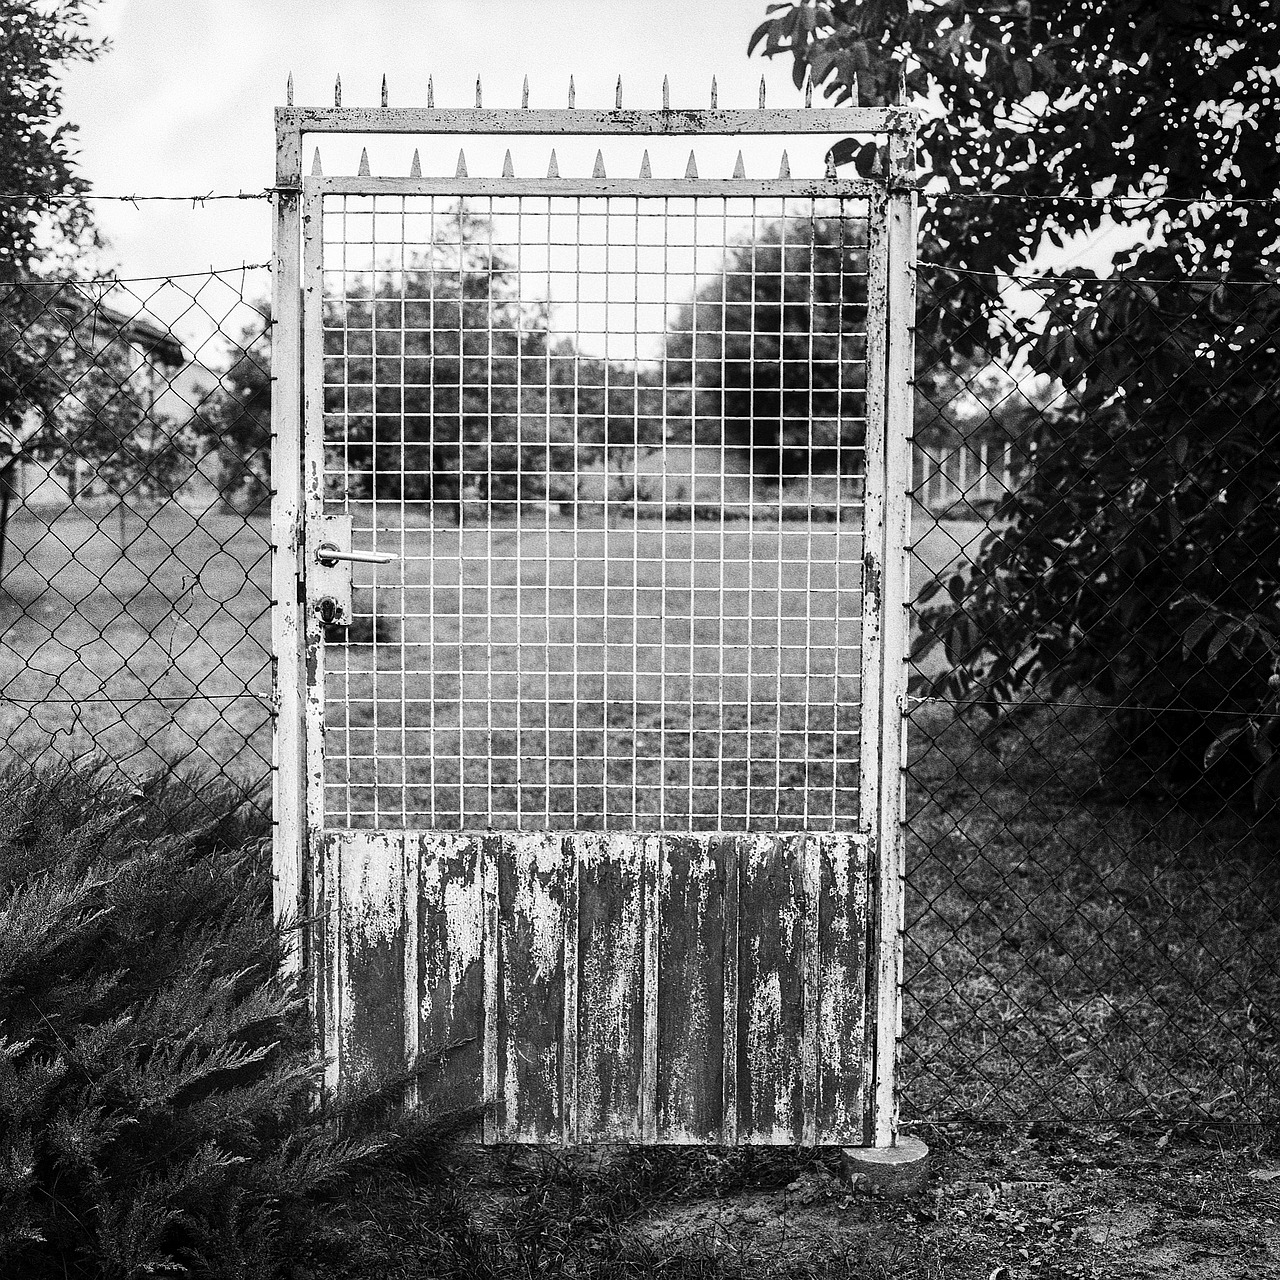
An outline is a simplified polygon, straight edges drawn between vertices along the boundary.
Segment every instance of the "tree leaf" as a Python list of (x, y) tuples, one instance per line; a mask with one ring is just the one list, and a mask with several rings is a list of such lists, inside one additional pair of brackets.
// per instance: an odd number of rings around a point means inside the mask
[(1212, 663), (1231, 638), (1241, 630), (1243, 625), (1238, 619), (1228, 619), (1210, 643), (1207, 655), (1208, 662)]
[(1218, 736), (1209, 746), (1205, 753), (1204, 766), (1207, 770), (1221, 757), (1230, 744), (1242, 736), (1247, 731), (1247, 725), (1241, 724), (1229, 728)]

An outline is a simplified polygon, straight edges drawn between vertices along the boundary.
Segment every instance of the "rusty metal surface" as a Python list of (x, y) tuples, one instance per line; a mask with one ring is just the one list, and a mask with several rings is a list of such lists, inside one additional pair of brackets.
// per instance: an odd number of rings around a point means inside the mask
[[(909, 335), (889, 330), (890, 312), (904, 316), (910, 205), (886, 194), (909, 186), (913, 119), (902, 111), (681, 112), (487, 111), (468, 111), (388, 109), (278, 110), (279, 168), (302, 249), (304, 439), (298, 545), (304, 580), (298, 692), (305, 692), (299, 840), (311, 832), (304, 881), (313, 917), (311, 981), (331, 1092), (365, 1088), (413, 1065), (418, 1077), (406, 1100), (437, 1108), (483, 1104), (485, 1141), (539, 1143), (880, 1144), (893, 1141), (901, 902), (898, 767), (901, 746), (900, 601), (903, 403), (909, 404)], [(574, 463), (572, 637), (546, 632), (576, 677), (600, 661), (577, 622), (601, 612), (599, 645), (615, 657), (629, 647), (633, 686), (601, 685), (605, 730), (628, 711), (640, 726), (654, 680), (669, 699), (683, 652), (694, 662), (696, 610), (688, 604), (688, 636), (637, 630), (642, 592), (709, 591), (721, 665), (687, 691), (688, 734), (635, 735), (628, 778), (622, 737), (605, 735), (602, 801), (577, 737), (570, 746), (550, 716), (551, 686), (524, 692), (510, 706), (548, 705), (546, 744), (517, 750), (515, 791), (495, 764), (510, 656), (493, 638), (458, 655), (423, 629), (458, 591), (457, 623), (478, 528), (484, 581), (466, 597), (476, 626), (509, 615), (496, 530), (458, 497), (456, 584), (409, 500), (365, 503), (356, 537), (397, 551), (397, 565), (379, 581), (411, 630), (362, 661), (348, 645), (326, 652), (317, 557), (346, 452), (345, 372), (328, 347), (357, 327), (342, 319), (373, 288), (383, 227), (402, 294), (450, 199), (483, 203), (489, 247), (507, 233), (518, 272), (552, 274), (551, 248), (570, 249), (578, 277), (609, 276), (661, 274), (664, 316), (672, 282), (698, 296), (708, 276), (707, 254), (778, 217), (786, 244), (831, 209), (853, 230), (838, 272), (864, 280), (865, 318), (849, 330), (836, 387), (866, 387), (851, 415), (866, 419), (866, 442), (854, 501), (839, 498), (834, 530), (787, 532), (779, 490), (773, 560), (746, 549), (768, 522), (747, 502), (748, 540), (721, 529), (688, 536), (686, 583), (666, 544), (654, 555), (633, 511), (630, 583), (583, 576), (578, 524), (587, 499)], [(423, 178), (416, 153), (407, 178), (374, 178), (365, 152), (355, 177), (301, 176), (301, 134), (311, 132), (684, 134), (874, 132), (891, 136), (888, 182), (792, 177), (786, 152), (777, 178), (705, 178), (691, 153), (684, 179), (653, 179), (646, 153), (638, 178), (608, 178), (602, 152), (591, 178), (560, 178), (553, 151), (546, 178), (516, 177), (508, 151), (500, 177), (470, 177), (461, 152), (454, 179)], [(486, 748), (423, 733), (408, 711), (451, 673), (483, 697)], [(771, 756), (760, 705), (808, 717), (816, 677), (849, 682), (856, 723), (830, 726), (784, 748), (780, 717)], [(679, 227), (681, 216), (704, 220), (686, 264), (662, 232), (660, 271), (643, 270), (640, 230), (646, 217)], [(665, 386), (667, 359), (643, 355), (639, 311), (628, 335), (603, 326), (604, 360), (651, 364)], [(797, 615), (761, 628), (740, 600), (786, 590)], [(729, 809), (727, 763), (740, 736), (747, 760), (745, 809)], [(552, 762), (572, 766), (571, 805), (537, 782)], [(697, 726), (717, 734), (719, 765), (695, 774)], [(604, 217), (604, 265), (581, 231), (588, 217)], [(545, 219), (545, 269), (524, 231)], [(540, 556), (549, 581), (556, 558), (549, 517)], [(745, 643), (726, 637), (733, 621), (753, 621)], [(733, 230), (731, 199), (746, 201), (743, 229)], [(574, 304), (573, 336), (595, 333)], [(610, 489), (603, 486), (603, 528), (610, 528)], [(666, 526), (666, 482), (654, 502)], [(760, 769), (773, 775), (753, 801)], [(706, 562), (722, 574), (706, 587)]]
[[(336, 971), (331, 1007), (338, 1092), (369, 1085), (405, 1068), (406, 1019), (415, 1020), (421, 1071), (418, 1099), (432, 1108), (490, 1105), (490, 1141), (532, 1143), (625, 1142), (779, 1144), (860, 1144), (864, 1135), (862, 1052), (866, 1024), (867, 841), (851, 834), (629, 836), (580, 833), (329, 832), (320, 841), (337, 907)], [(496, 885), (496, 912), (485, 911), (488, 883)], [(487, 1083), (484, 1063), (492, 1060), (497, 1075)], [(652, 1070), (646, 1070), (645, 1044), (653, 1045)], [(407, 980), (406, 951), (418, 956)]]

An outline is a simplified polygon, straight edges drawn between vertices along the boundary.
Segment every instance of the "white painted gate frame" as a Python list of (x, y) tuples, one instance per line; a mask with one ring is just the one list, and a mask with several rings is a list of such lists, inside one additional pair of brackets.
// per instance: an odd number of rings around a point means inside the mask
[[(274, 193), (272, 415), (273, 872), (275, 917), (290, 926), (286, 971), (306, 982), (314, 1010), (325, 1006), (323, 985), (335, 965), (315, 952), (332, 932), (315, 916), (321, 901), (311, 871), (308, 841), (322, 823), (323, 743), (307, 731), (308, 664), (320, 662), (321, 623), (307, 603), (308, 521), (306, 493), (320, 494), (321, 476), (304, 477), (302, 252), (309, 212), (303, 194), (302, 144), (305, 133), (730, 135), (743, 134), (879, 134), (888, 140), (888, 172), (883, 183), (854, 180), (697, 182), (698, 189), (723, 194), (860, 195), (871, 200), (867, 326), (867, 407), (861, 756), (859, 825), (871, 854), (875, 1034), (868, 1039), (867, 1078), (873, 1085), (874, 1146), (891, 1147), (898, 1141), (897, 1070), (901, 1022), (909, 565), (916, 198), (914, 180), (915, 116), (903, 108), (614, 111), (581, 110), (289, 107), (275, 109), (277, 161)], [(603, 179), (570, 183), (556, 179), (557, 194), (611, 194), (620, 184)], [(432, 190), (433, 179), (378, 180), (377, 190), (414, 193)], [(326, 182), (331, 189), (365, 191), (365, 178)], [(467, 190), (501, 194), (498, 182), (473, 178)], [(693, 184), (650, 179), (656, 195)], [(460, 195), (458, 179), (434, 185)], [(627, 194), (639, 194), (644, 182), (627, 181)]]

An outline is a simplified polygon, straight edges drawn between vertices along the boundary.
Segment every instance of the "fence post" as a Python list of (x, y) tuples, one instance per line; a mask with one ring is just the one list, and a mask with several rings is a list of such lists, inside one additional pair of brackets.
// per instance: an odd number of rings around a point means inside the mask
[[(275, 920), (294, 925), (305, 916), (304, 835), (304, 725), (302, 687), (302, 602), (300, 586), (300, 530), (301, 434), (300, 411), (300, 252), (301, 132), (283, 125), (277, 112), (277, 163), (273, 229), (271, 503), (273, 726), (273, 905)], [(308, 929), (294, 927), (286, 933), (285, 972), (298, 975), (309, 961)]]
[(893, 1147), (898, 1142), (897, 1061), (901, 1029), (902, 937), (904, 922), (905, 717), (907, 708), (906, 662), (909, 636), (909, 493), (913, 418), (916, 195), (914, 185), (915, 128), (892, 134), (890, 141), (891, 180), (887, 199), (888, 302), (887, 313), (887, 367), (884, 440), (885, 512), (882, 549), (882, 679), (880, 693), (880, 760), (876, 842), (877, 865), (875, 1070), (873, 1143), (877, 1147)]

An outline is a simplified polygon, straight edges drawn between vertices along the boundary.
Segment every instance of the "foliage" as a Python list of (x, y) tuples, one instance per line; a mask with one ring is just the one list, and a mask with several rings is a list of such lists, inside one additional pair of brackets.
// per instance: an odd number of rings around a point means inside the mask
[(551, 335), (548, 305), (520, 299), (514, 261), (495, 240), (491, 223), (459, 203), (454, 215), (437, 227), (430, 245), (398, 271), (380, 270), (349, 286), (342, 298), (328, 302), (324, 351), (336, 370), (325, 410), (344, 414), (342, 463), (350, 493), (455, 503), (464, 500), (506, 504), (545, 498), (550, 477), (573, 470), (573, 448), (585, 445), (589, 459), (606, 443), (632, 442), (640, 418), (647, 425), (654, 411), (637, 403), (637, 383), (624, 368), (579, 353), (571, 341)]
[(363, 1178), (399, 1176), (430, 1165), (442, 1128), (425, 1121), (382, 1125), (376, 1107), (324, 1113), (312, 1102), (318, 1071), (302, 995), (277, 976), (283, 937), (271, 924), (267, 822), (234, 787), (159, 777), (134, 788), (113, 783), (92, 768), (36, 769), (11, 765), (0, 780), (0, 1273), (27, 1277), (189, 1275), (216, 1277), (306, 1274), (298, 1268), (345, 1247), (332, 1222), (344, 1196), (359, 1196)]
[(68, 473), (77, 461), (88, 463), (96, 479), (115, 495), (156, 500), (171, 493), (192, 471), (196, 438), (154, 411), (155, 401), (184, 355), (179, 342), (140, 316), (127, 314), (106, 302), (108, 286), (34, 280), (24, 285), (0, 289), (0, 312), (25, 317), (26, 328), (8, 335), (0, 359), (7, 367), (13, 419), (9, 426), (24, 457), (42, 464), (49, 474)]
[(767, 224), (753, 241), (731, 247), (720, 273), (680, 310), (665, 342), (669, 381), (692, 386), (695, 432), (709, 424), (716, 439), (751, 450), (756, 472), (775, 475), (835, 471), (851, 464), (854, 448), (862, 443), (865, 390), (865, 340), (861, 337), (866, 307), (866, 238), (863, 224), (836, 215)]
[[(1280, 535), (1274, 503), (1280, 487), (1280, 420), (1270, 391), (1280, 324), (1280, 288), (1269, 285), (1183, 284), (1158, 286), (1122, 279), (1109, 285), (1079, 278), (1066, 298), (1055, 283), (1055, 306), (1072, 306), (1071, 321), (1028, 336), (1032, 357), (1077, 392), (1069, 405), (1040, 424), (1034, 481), (1006, 501), (1000, 514), (1008, 525), (992, 536), (970, 574), (950, 577), (948, 605), (927, 611), (918, 652), (941, 640), (951, 665), (927, 690), (976, 705), (1009, 706), (1038, 686), (1050, 698), (1087, 685), (1116, 707), (1124, 740), (1187, 785), (1210, 763), (1223, 773), (1223, 746), (1241, 736), (1249, 717), (1262, 715), (1278, 650), (1269, 639), (1280, 627)], [(1259, 801), (1277, 776), (1266, 757), (1258, 756), (1254, 795)], [(1110, 384), (1097, 373), (1098, 352), (1106, 350)], [(1252, 732), (1254, 747), (1271, 740)]]
[[(95, 0), (62, 0), (52, 8), (26, 0), (0, 0), (0, 190), (10, 197), (0, 201), (0, 449), (6, 446), (5, 436), (21, 439), (29, 406), (49, 403), (57, 393), (38, 360), (33, 360), (23, 338), (43, 317), (43, 297), (22, 287), (35, 271), (58, 267), (57, 259), (94, 240), (91, 213), (83, 196), (89, 184), (76, 172), (72, 152), (76, 126), (60, 121), (62, 88), (58, 75), (68, 62), (95, 59), (106, 47), (86, 34), (87, 15)], [(7, 510), (12, 459), (0, 455), (0, 499)]]
[[(1274, 620), (1280, 601), (1280, 512), (1274, 372), (1278, 336), (1275, 200), (1279, 196), (1280, 26), (1272, 4), (1242, 5), (1229, 0), (1128, 0), (1106, 5), (1080, 0), (1049, 8), (991, 0), (910, 6), (903, 0), (862, 3), (775, 3), (751, 44), (793, 58), (796, 83), (807, 73), (837, 102), (889, 103), (904, 69), (907, 91), (928, 104), (919, 138), (931, 194), (922, 204), (923, 257), (950, 269), (924, 290), (917, 329), (919, 358), (928, 367), (994, 355), (1052, 378), (1066, 408), (1041, 415), (1029, 438), (1037, 452), (1036, 470), (1002, 515), (1013, 523), (989, 536), (970, 575), (951, 578), (947, 601), (925, 613), (923, 644), (941, 641), (955, 670), (932, 688), (989, 710), (999, 725), (1012, 703), (1040, 683), (1053, 695), (1072, 685), (1096, 688), (1122, 708), (1114, 722), (1128, 746), (1154, 749), (1149, 762), (1185, 775), (1223, 759), (1224, 733), (1263, 713), (1270, 660), (1259, 631), (1240, 627), (1220, 644), (1207, 638), (1217, 616)], [(1048, 246), (1112, 222), (1133, 231), (1111, 283), (1086, 287), (1079, 271), (1045, 277), (1038, 314), (1020, 318), (1009, 309), (997, 275), (1026, 265)], [(866, 169), (881, 163), (874, 151), (849, 144), (836, 152)], [(1259, 798), (1275, 777), (1253, 769)]]
[(218, 460), (218, 488), (224, 502), (238, 510), (251, 513), (265, 507), (270, 497), (271, 369), (271, 325), (263, 307), (264, 320), (243, 329), (226, 370), (205, 404), (200, 406), (191, 425)]
[(54, 6), (27, 0), (0, 0), (0, 192), (28, 198), (0, 201), (0, 281), (20, 280), (48, 256), (47, 241), (71, 245), (92, 234), (90, 213), (83, 196), (89, 184), (76, 172), (72, 151), (77, 127), (60, 121), (62, 90), (59, 73), (70, 62), (96, 59), (107, 46), (86, 34), (87, 17), (96, 0), (59, 0)]

